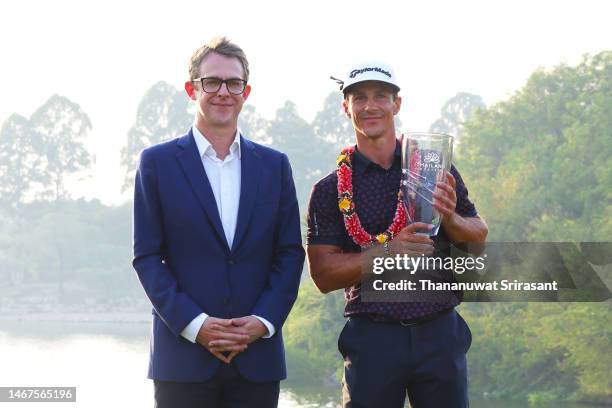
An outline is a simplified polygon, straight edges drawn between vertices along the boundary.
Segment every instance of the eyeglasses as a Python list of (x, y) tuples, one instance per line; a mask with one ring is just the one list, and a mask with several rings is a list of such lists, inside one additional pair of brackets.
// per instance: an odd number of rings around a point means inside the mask
[(218, 92), (221, 88), (221, 87), (225, 82), (228, 92), (235, 95), (239, 95), (243, 93), (246, 87), (247, 81), (240, 79), (236, 78), (232, 78), (223, 80), (219, 78), (213, 77), (202, 77), (191, 80), (194, 82), (200, 82), (202, 86), (203, 91), (207, 93), (214, 93)]

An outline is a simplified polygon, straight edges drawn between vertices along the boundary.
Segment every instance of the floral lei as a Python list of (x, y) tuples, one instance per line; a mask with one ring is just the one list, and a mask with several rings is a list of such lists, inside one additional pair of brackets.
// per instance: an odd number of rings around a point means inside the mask
[(356, 244), (363, 248), (377, 244), (383, 244), (391, 240), (406, 224), (406, 215), (399, 190), (396, 210), (393, 221), (386, 231), (377, 235), (371, 235), (363, 228), (356, 212), (353, 196), (352, 171), (352, 159), (355, 147), (351, 146), (343, 149), (337, 160), (337, 174), (338, 182), (337, 186), (338, 192), (338, 205), (341, 212), (343, 214), (345, 227), (348, 233)]

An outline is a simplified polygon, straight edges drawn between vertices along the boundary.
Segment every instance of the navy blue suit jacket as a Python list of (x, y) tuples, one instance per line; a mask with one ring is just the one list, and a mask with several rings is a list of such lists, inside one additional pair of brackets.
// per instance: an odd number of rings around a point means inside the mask
[(241, 189), (236, 231), (232, 247), (228, 247), (213, 193), (191, 131), (180, 138), (151, 147), (143, 151), (136, 175), (134, 205), (134, 267), (147, 295), (153, 304), (153, 318), (149, 378), (165, 381), (195, 382), (208, 380), (222, 363), (202, 346), (188, 341), (179, 334), (202, 311), (213, 317), (225, 318), (258, 315), (272, 323), (278, 332), (270, 338), (257, 340), (233, 359), (241, 374), (251, 381), (276, 381), (287, 377), (281, 328), (296, 298), (304, 259), (304, 251), (301, 240), (299, 210), (290, 166), (286, 155), (241, 137)]

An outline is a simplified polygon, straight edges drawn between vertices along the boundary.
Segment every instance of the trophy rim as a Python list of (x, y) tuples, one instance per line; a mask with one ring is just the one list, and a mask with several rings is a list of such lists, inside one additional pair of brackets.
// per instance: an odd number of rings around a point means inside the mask
[(405, 131), (400, 133), (403, 136), (413, 135), (420, 136), (429, 136), (440, 137), (449, 138), (453, 140), (456, 138), (454, 135), (446, 133), (438, 132), (413, 131)]

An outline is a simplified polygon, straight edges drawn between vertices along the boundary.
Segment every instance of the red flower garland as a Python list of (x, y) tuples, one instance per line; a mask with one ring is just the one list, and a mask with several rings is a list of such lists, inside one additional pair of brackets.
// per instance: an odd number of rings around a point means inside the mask
[(386, 231), (375, 236), (368, 233), (362, 226), (355, 209), (355, 204), (353, 200), (352, 171), (352, 158), (355, 148), (351, 146), (343, 149), (337, 160), (338, 196), (338, 203), (340, 211), (343, 214), (345, 227), (348, 233), (356, 244), (363, 248), (377, 244), (382, 244), (393, 239), (393, 238), (406, 224), (406, 215), (399, 190), (396, 211), (394, 217), (393, 222)]

